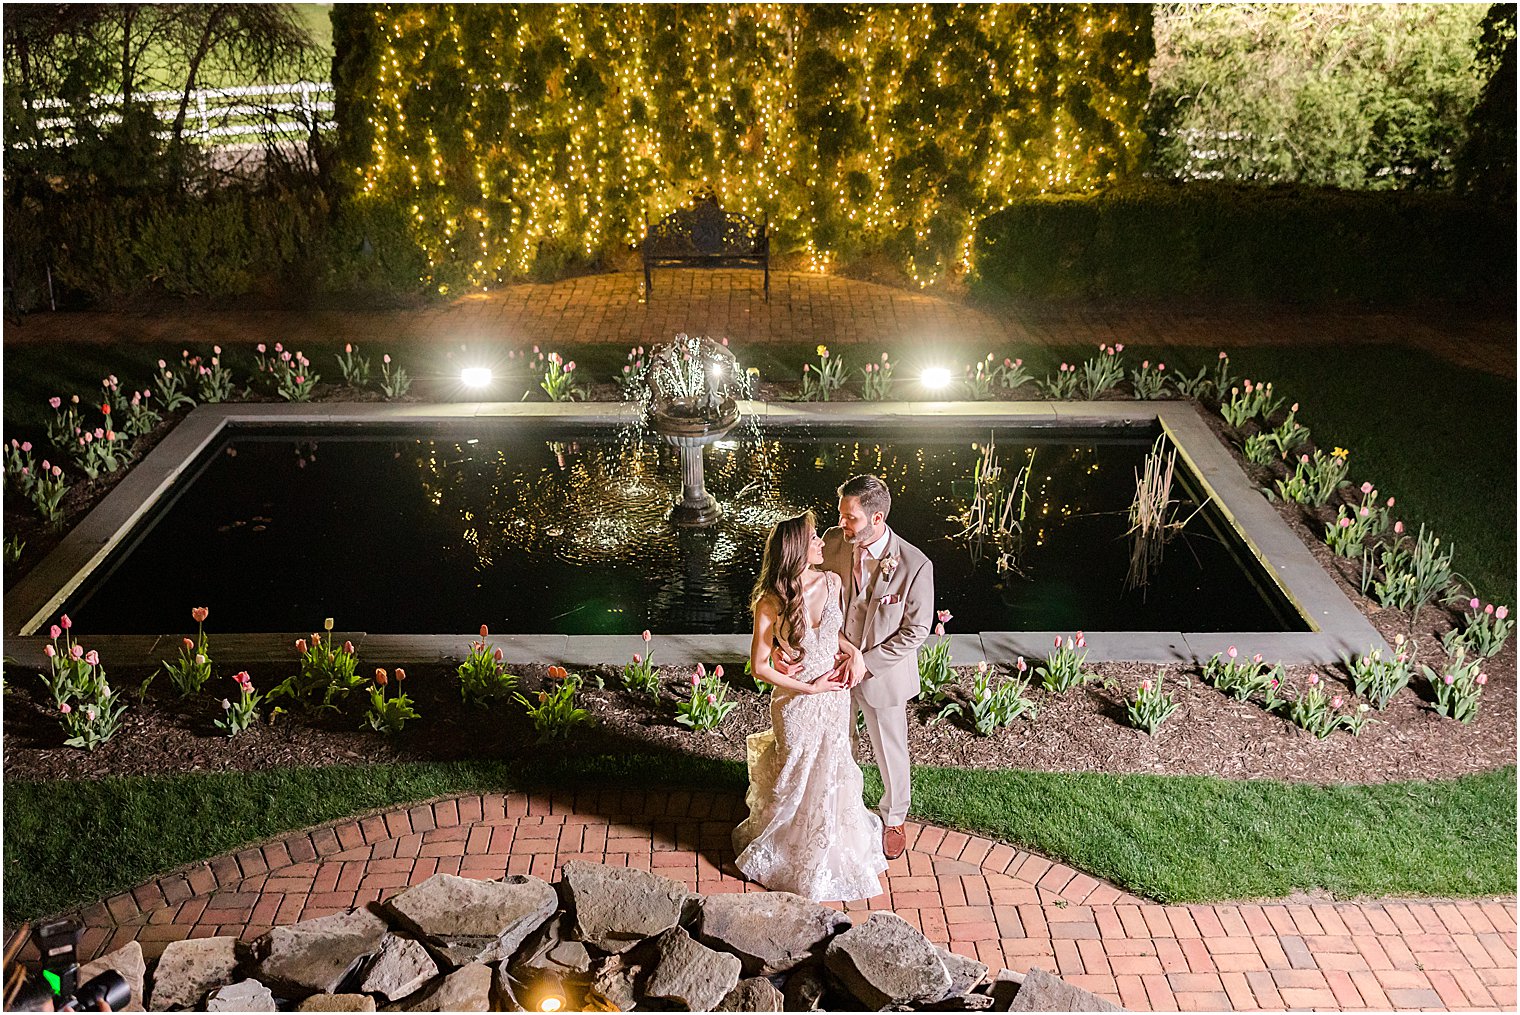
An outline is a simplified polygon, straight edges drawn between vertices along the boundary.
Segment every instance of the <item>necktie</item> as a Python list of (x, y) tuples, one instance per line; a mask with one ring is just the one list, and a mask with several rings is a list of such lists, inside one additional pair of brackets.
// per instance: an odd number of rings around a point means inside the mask
[(865, 577), (864, 570), (864, 562), (866, 558), (866, 547), (858, 544), (855, 548), (854, 561), (854, 569), (857, 594), (864, 590)]

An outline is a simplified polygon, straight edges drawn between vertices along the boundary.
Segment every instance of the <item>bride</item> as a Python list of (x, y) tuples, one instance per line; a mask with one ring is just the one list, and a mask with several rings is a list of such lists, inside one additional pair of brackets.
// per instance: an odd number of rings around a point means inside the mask
[[(753, 599), (754, 625), (750, 659), (753, 675), (775, 687), (770, 706), (772, 728), (747, 739), (749, 816), (733, 833), (738, 868), (746, 877), (772, 890), (786, 890), (816, 901), (850, 901), (874, 897), (882, 892), (878, 877), (889, 866), (881, 850), (881, 819), (864, 806), (862, 773), (853, 759), (849, 732), (852, 718), (850, 686), (865, 674), (861, 653), (842, 636), (840, 576), (821, 569), (824, 544), (811, 511), (778, 523), (769, 534)], [(770, 666), (772, 655), (802, 667), (790, 678)], [(835, 677), (836, 652), (847, 657), (847, 675)]]

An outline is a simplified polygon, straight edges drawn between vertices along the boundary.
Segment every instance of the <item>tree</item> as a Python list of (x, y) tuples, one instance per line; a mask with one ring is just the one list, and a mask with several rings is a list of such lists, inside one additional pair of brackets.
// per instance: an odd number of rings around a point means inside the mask
[(1475, 64), (1487, 78), (1482, 94), (1468, 120), (1469, 132), (1467, 140), (1457, 157), (1457, 186), (1463, 191), (1501, 201), (1514, 201), (1516, 185), (1516, 5), (1497, 3), (1491, 6), (1484, 21)]

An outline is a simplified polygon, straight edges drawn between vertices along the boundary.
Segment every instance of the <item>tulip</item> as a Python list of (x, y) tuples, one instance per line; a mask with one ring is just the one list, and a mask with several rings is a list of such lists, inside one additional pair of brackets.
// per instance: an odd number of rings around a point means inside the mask
[(49, 405), (56, 410), (61, 407), (62, 402), (60, 397), (54, 396), (49, 399)]
[(61, 630), (58, 625), (52, 625), (50, 628), (50, 637), (54, 640), (58, 639), (61, 635)]
[(695, 672), (689, 676), (689, 681), (692, 687), (695, 688), (700, 684), (700, 677)]
[(1481, 604), (1479, 598), (1472, 598), (1469, 603), (1469, 608), (1475, 611), (1479, 609)]
[(264, 343), (258, 343), (256, 347), (256, 351), (261, 354), (266, 353), (266, 347)]
[(352, 345), (349, 343), (345, 343), (345, 354), (349, 354), (352, 353)]
[(1451, 674), (1446, 674), (1443, 679), (1444, 684), (1448, 686), (1452, 685), (1455, 681), (1455, 677)]
[(324, 619), (324, 623), (323, 624), (324, 630), (330, 632), (334, 626), (334, 622), (333, 618), (329, 617)]
[(482, 624), (479, 629), (479, 635), (482, 639), (488, 637), (489, 633), (487, 624)]
[(221, 700), (221, 706), (224, 711), (229, 711), (231, 707), (231, 702), (225, 698)]
[(1506, 606), (1499, 606), (1494, 613), (1495, 617), (1500, 620), (1507, 618), (1509, 612)]
[(1493, 615), (1495, 609), (1493, 604), (1488, 604), (1485, 608), (1485, 613), (1489, 615)]
[(1400, 521), (1396, 521), (1393, 530), (1396, 534), (1402, 534), (1404, 530), (1404, 524)]
[(1389, 497), (1385, 505), (1390, 508), (1395, 505), (1395, 500), (1393, 497)]
[(1054, 646), (1056, 649), (1060, 649), (1062, 645), (1062, 641), (1061, 636), (1057, 635), (1054, 640)]
[(1227, 654), (1230, 659), (1235, 659), (1238, 654), (1236, 647), (1232, 645), (1227, 648)]
[(647, 629), (642, 632), (641, 636), (643, 641), (647, 643), (651, 641), (652, 637), (651, 632)]
[(714, 667), (713, 674), (715, 678), (722, 678), (724, 674), (723, 668), (721, 664), (719, 664)]
[(1475, 683), (1480, 686), (1487, 684), (1487, 676), (1483, 673), (1479, 673), (1475, 679)]
[(696, 667), (696, 674), (700, 677), (704, 677), (708, 674), (703, 663), (698, 663)]
[(60, 616), (60, 624), (64, 630), (69, 630), (73, 624), (70, 619), (66, 614)]
[(295, 642), (295, 647), (298, 652), (305, 655), (308, 647), (305, 639), (297, 639)]
[(504, 657), (503, 654), (502, 649), (496, 648), (493, 653), (493, 658), (498, 663), (502, 662)]
[(952, 619), (952, 615), (950, 611), (946, 610), (939, 610), (937, 613), (938, 620), (942, 623), (947, 623)]
[(65, 701), (60, 706), (60, 712), (65, 715), (71, 714), (72, 709), (69, 703)]
[(1332, 707), (1337, 709), (1340, 708), (1343, 703), (1343, 696), (1337, 695), (1332, 698), (1331, 703)]
[(376, 668), (374, 678), (376, 683), (380, 686), (385, 687), (388, 681), (386, 669), (380, 668)]
[(1142, 692), (1149, 692), (1152, 688), (1152, 682), (1148, 679), (1141, 681), (1140, 688)]
[(1369, 482), (1364, 482), (1361, 487), (1361, 491), (1364, 495), (1373, 493), (1374, 489), (1373, 485)]
[(1255, 664), (1260, 664), (1263, 660), (1263, 656), (1259, 653), (1252, 657), (1252, 662)]
[(80, 645), (76, 644), (70, 647), (69, 651), (70, 657), (76, 660), (83, 658), (84, 650)]
[(21, 450), (26, 453), (28, 453), (32, 450), (32, 446), (30, 442), (22, 442), (21, 446)]
[(1016, 660), (1015, 666), (1018, 671), (1022, 673), (1027, 669), (1027, 664), (1025, 660), (1021, 655)]
[(50, 644), (44, 646), (43, 651), (45, 656), (51, 659), (56, 655), (56, 651), (53, 646)]
[(716, 698), (714, 694), (709, 693), (706, 697), (706, 703), (710, 706), (716, 705)]
[(204, 666), (206, 663), (206, 657), (202, 654), (197, 653), (194, 658), (195, 666)]
[(544, 705), (549, 701), (549, 697), (548, 693), (544, 691), (540, 691), (538, 697), (538, 701), (540, 705)]
[(1370, 512), (1366, 506), (1362, 506), (1359, 511), (1359, 516), (1364, 518), (1369, 516)]
[(209, 612), (208, 607), (197, 607), (192, 609), (192, 619), (198, 623), (202, 623), (207, 619)]
[(632, 658), (635, 665), (641, 665), (642, 661), (641, 654), (639, 653), (634, 653)]
[(403, 668), (397, 667), (394, 671), (395, 678), (398, 683), (404, 681), (406, 678), (406, 673)]
[(98, 653), (94, 650), (90, 650), (85, 654), (84, 659), (87, 664), (91, 666), (99, 665), (99, 658)]
[(1076, 648), (1085, 648), (1085, 636), (1082, 632), (1078, 632), (1076, 639)]
[(1310, 674), (1308, 680), (1308, 684), (1313, 687), (1319, 683), (1319, 678), (1317, 674)]
[(945, 633), (944, 623), (937, 623), (934, 630), (935, 635), (942, 637)]

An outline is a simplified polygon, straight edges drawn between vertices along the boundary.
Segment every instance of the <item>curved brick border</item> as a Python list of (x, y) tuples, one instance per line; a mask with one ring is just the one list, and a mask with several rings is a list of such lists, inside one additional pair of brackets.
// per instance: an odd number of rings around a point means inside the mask
[[(1514, 900), (1166, 906), (1146, 902), (1081, 872), (1009, 845), (939, 827), (909, 824), (909, 852), (892, 863), (877, 898), (837, 907), (848, 911), (892, 909), (937, 942), (992, 965), (1023, 971), (1036, 964), (1131, 1009), (1236, 1010), (1299, 1008), (1514, 1008), (1516, 1001), (1516, 909)], [(555, 879), (560, 865), (575, 858), (658, 871), (704, 893), (762, 890), (723, 871), (732, 858), (728, 835), (744, 809), (740, 795), (699, 791), (582, 791), (546, 795), (498, 794), (458, 796), (309, 830), (159, 878), (81, 911), (86, 958), (138, 939), (151, 960), (172, 940), (228, 933), (250, 939), (277, 925), (329, 914), (387, 897), (440, 871), (487, 879), (517, 872)]]

